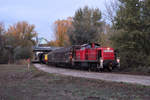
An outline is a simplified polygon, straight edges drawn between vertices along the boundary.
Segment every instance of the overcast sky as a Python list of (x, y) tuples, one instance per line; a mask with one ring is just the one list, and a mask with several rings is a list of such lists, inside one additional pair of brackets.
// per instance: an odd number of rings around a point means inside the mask
[[(65, 19), (70, 16), (74, 16), (75, 11), (80, 8), (82, 8), (87, 5), (90, 7), (94, 8), (98, 8), (102, 11), (104, 11), (105, 7), (104, 8), (105, 2), (105, 0), (0, 0), (0, 22), (3, 22), (6, 26), (7, 27), (19, 21), (26, 21), (30, 23), (30, 24), (34, 24), (36, 26), (36, 30), (39, 34), (39, 37), (43, 37), (49, 40), (53, 40), (54, 39), (53, 30), (53, 24), (55, 20), (60, 19)], [(106, 0), (108, 1), (110, 0)]]

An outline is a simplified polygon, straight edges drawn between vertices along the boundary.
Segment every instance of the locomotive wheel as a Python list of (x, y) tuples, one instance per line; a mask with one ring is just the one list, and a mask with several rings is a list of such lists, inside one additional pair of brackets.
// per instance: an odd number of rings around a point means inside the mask
[(109, 63), (107, 68), (109, 72), (111, 72), (113, 68), (112, 63)]

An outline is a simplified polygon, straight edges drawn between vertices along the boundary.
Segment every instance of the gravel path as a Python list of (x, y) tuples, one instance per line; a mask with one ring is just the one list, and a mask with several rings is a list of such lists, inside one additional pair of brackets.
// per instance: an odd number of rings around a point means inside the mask
[(106, 73), (90, 72), (81, 71), (77, 70), (67, 69), (52, 67), (45, 65), (38, 64), (34, 64), (37, 69), (38, 67), (38, 69), (49, 73), (53, 73), (58, 74), (71, 76), (78, 77), (90, 78), (94, 79), (98, 79), (107, 81), (122, 82), (130, 83), (135, 84), (139, 84), (143, 85), (150, 86), (150, 76), (146, 76), (130, 75), (118, 74)]

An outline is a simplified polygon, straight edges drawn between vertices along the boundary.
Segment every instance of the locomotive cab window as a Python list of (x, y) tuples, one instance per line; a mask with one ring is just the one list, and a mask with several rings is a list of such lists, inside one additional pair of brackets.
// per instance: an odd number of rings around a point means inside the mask
[(101, 46), (95, 45), (95, 48), (99, 48)]
[(82, 47), (81, 50), (85, 50), (85, 47)]
[(87, 49), (91, 48), (91, 45), (87, 45), (86, 47)]

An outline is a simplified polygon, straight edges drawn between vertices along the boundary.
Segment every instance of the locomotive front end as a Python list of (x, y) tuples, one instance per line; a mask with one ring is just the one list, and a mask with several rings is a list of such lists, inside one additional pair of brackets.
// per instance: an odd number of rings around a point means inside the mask
[(105, 48), (107, 47), (101, 47), (103, 48), (99, 48), (101, 49), (99, 50), (101, 54), (99, 61), (100, 65), (99, 63), (101, 69), (102, 68), (106, 68), (110, 71), (112, 71), (112, 69), (116, 67), (120, 67), (120, 59), (118, 56), (117, 58), (113, 48), (108, 48), (110, 47)]

